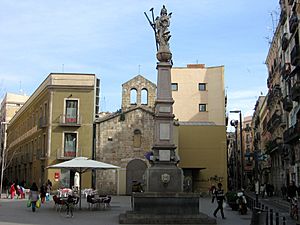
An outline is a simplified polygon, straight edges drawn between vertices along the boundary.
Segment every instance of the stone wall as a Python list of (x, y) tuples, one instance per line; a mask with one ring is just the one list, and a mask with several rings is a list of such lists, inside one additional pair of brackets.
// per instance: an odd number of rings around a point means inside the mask
[[(137, 107), (138, 108), (118, 114), (107, 120), (103, 120), (96, 124), (96, 160), (116, 165), (122, 168), (126, 168), (127, 164), (133, 159), (140, 159), (145, 160), (144, 154), (151, 150), (153, 144), (154, 122), (153, 113), (150, 111)], [(117, 194), (117, 186), (118, 180), (117, 173), (113, 171), (97, 171), (97, 189), (103, 192), (111, 194)], [(134, 131), (137, 129), (141, 131), (141, 148), (134, 148), (133, 143)], [(123, 121), (119, 119), (122, 117)]]

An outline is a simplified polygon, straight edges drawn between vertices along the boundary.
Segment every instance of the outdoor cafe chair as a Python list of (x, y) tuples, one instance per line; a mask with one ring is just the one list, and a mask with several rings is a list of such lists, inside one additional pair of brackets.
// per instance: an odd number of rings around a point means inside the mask
[(104, 205), (104, 209), (109, 208), (110, 208), (111, 196), (106, 196), (103, 200)]
[(54, 204), (55, 202), (55, 207), (56, 211), (61, 211), (62, 208), (65, 203), (64, 201), (60, 199), (57, 195), (54, 195), (53, 198)]
[(87, 195), (87, 200), (89, 208), (90, 210), (92, 205), (93, 208), (95, 205), (95, 204), (99, 203), (97, 199), (95, 199), (94, 195)]

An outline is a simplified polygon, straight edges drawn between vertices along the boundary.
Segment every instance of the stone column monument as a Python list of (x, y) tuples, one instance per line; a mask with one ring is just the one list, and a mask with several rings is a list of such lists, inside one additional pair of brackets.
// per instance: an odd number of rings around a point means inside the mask
[(172, 97), (171, 82), (172, 54), (169, 47), (170, 31), (168, 30), (170, 23), (171, 13), (167, 14), (167, 10), (164, 5), (159, 15), (154, 21), (153, 8), (149, 11), (152, 11), (152, 23), (146, 13), (145, 14), (155, 34), (157, 52), (156, 56), (158, 60), (157, 67), (158, 72), (157, 79), (157, 96), (155, 104), (155, 131), (154, 144), (152, 148), (152, 156), (150, 157), (151, 165), (146, 171), (145, 175), (146, 183), (145, 193), (132, 193), (132, 210), (120, 215), (119, 219), (119, 223), (124, 224), (216, 224), (216, 220), (211, 218), (204, 214), (199, 212), (199, 203), (200, 195), (195, 193), (183, 193), (183, 170), (177, 166), (179, 160), (175, 151), (176, 147), (173, 142), (173, 128), (174, 118), (172, 106), (174, 102)]
[(169, 47), (170, 32), (168, 29), (170, 22), (171, 13), (167, 14), (167, 10), (164, 5), (159, 15), (151, 24), (155, 32), (156, 43), (158, 47), (158, 50), (156, 56), (158, 60), (157, 67), (158, 72), (157, 79), (157, 93), (155, 105), (155, 131), (154, 144), (152, 149), (153, 155), (151, 158), (152, 166), (146, 171), (146, 192), (183, 192), (183, 173), (181, 168), (177, 167), (178, 159), (177, 155), (175, 151), (176, 147), (173, 142), (173, 120), (174, 118), (172, 106), (174, 102), (172, 97), (171, 84), (172, 54)]

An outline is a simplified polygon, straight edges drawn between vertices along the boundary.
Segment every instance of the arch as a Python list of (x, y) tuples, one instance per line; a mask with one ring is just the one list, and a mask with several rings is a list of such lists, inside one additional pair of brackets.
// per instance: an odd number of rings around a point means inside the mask
[(145, 88), (144, 87), (141, 91), (141, 104), (146, 105), (148, 105), (148, 90)]
[(140, 148), (141, 146), (141, 131), (139, 129), (135, 129), (137, 130), (134, 130), (133, 143), (133, 147), (136, 148)]
[(137, 90), (134, 88), (133, 87), (130, 91), (130, 104), (133, 105), (137, 104)]
[(139, 182), (143, 183), (143, 176), (147, 168), (147, 165), (143, 160), (139, 159), (133, 159), (127, 164), (126, 169), (126, 193), (127, 195), (131, 195), (132, 191), (132, 184), (134, 180)]

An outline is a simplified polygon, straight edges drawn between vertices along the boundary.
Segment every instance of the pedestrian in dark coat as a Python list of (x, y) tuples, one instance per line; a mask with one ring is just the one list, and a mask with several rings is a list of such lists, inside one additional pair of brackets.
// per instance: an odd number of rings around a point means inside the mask
[(294, 181), (292, 181), (292, 183), (288, 186), (287, 191), (287, 195), (289, 198), (293, 198), (296, 197), (297, 190), (297, 186), (296, 186)]
[(222, 219), (226, 219), (225, 218), (223, 210), (223, 202), (225, 199), (224, 190), (222, 188), (222, 184), (220, 183), (218, 183), (218, 187), (215, 191), (214, 194), (215, 192), (215, 198), (217, 201), (218, 206), (214, 212), (213, 214), (215, 218), (216, 216), (217, 218), (217, 213), (220, 209), (221, 213)]
[(41, 202), (44, 203), (45, 201), (45, 199), (47, 191), (47, 187), (43, 184), (40, 188), (40, 192)]

